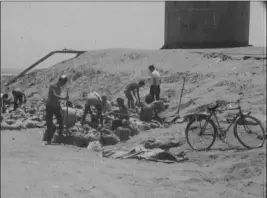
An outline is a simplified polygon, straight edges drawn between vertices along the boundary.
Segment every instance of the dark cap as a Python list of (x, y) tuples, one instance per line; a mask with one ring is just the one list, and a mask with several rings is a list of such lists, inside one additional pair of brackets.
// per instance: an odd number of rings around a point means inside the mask
[(148, 68), (151, 69), (155, 69), (155, 67), (152, 63), (152, 65), (149, 65)]
[(144, 80), (140, 80), (138, 84), (141, 86), (144, 86), (145, 85), (145, 81)]

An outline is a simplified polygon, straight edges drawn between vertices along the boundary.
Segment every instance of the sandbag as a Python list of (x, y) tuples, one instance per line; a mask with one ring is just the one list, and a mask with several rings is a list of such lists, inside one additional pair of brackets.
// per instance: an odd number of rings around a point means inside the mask
[(40, 128), (40, 125), (39, 127), (40, 123), (41, 122), (30, 120), (26, 120), (24, 124), (27, 129), (36, 128)]
[(140, 132), (140, 131), (136, 125), (132, 124), (131, 123), (128, 127), (131, 133), (129, 134), (132, 136), (138, 135)]
[(125, 141), (130, 139), (131, 135), (131, 130), (130, 132), (129, 128), (122, 127), (118, 127), (114, 132), (114, 134), (115, 134), (119, 137), (120, 141)]
[(147, 94), (145, 97), (145, 103), (150, 104), (154, 101), (153, 98), (150, 94)]
[(237, 120), (237, 123), (238, 125), (247, 126), (245, 125), (250, 126), (248, 125), (253, 126), (259, 125), (259, 123), (253, 120), (249, 120), (242, 118), (241, 118)]
[(67, 115), (67, 108), (65, 107), (63, 107), (62, 110), (63, 115), (63, 119), (64, 125), (69, 127), (70, 128), (74, 126), (77, 120), (76, 112), (74, 108), (72, 108), (68, 107), (68, 116)]
[(114, 134), (110, 134), (110, 135), (103, 134), (101, 139), (101, 143), (103, 143), (105, 145), (114, 145), (120, 142), (120, 141), (119, 137)]
[(94, 142), (90, 142), (87, 148), (88, 150), (92, 150), (97, 152), (101, 151), (102, 146), (101, 145), (99, 142), (100, 141), (92, 141)]
[(165, 110), (165, 108), (164, 101), (160, 100), (158, 101), (152, 102), (156, 105), (154, 105), (156, 110), (158, 110), (158, 112), (161, 112)]
[(88, 142), (86, 138), (84, 137), (86, 136), (80, 135), (76, 135), (74, 136), (73, 137), (73, 144), (78, 147), (87, 147), (88, 146)]
[(97, 133), (91, 133), (87, 134), (84, 136), (87, 142), (88, 145), (89, 143), (95, 141), (99, 141), (100, 139), (100, 133), (99, 132)]
[(25, 129), (25, 127), (23, 123), (22, 122), (18, 122), (12, 125), (10, 125), (4, 122), (2, 122), (1, 125), (1, 130), (16, 130)]

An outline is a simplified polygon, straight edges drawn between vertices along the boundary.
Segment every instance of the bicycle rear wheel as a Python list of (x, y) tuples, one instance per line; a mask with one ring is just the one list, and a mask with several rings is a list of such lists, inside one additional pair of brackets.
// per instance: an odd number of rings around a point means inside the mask
[(234, 134), (235, 136), (241, 144), (245, 147), (249, 149), (259, 148), (263, 146), (264, 143), (266, 138), (265, 131), (260, 121), (256, 118), (252, 116), (248, 115), (244, 115), (244, 116), (237, 119), (233, 128)]
[[(188, 124), (185, 131), (186, 139), (189, 146), (194, 150), (200, 151), (203, 150), (208, 150), (211, 148), (214, 143), (216, 138), (217, 130), (216, 126), (212, 120), (202, 119), (193, 119), (195, 120), (191, 120)], [(193, 139), (191, 136), (191, 135), (197, 137), (194, 139), (198, 140), (196, 139), (200, 140), (200, 144), (193, 140)], [(205, 143), (203, 142), (206, 141), (206, 144), (205, 144), (201, 146), (201, 143)]]

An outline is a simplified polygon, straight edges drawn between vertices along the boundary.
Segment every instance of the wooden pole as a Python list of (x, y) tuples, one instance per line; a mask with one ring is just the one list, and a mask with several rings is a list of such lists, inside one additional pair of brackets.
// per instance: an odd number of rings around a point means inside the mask
[(180, 107), (181, 101), (183, 94), (184, 87), (186, 79), (186, 77), (183, 78), (183, 83), (180, 96), (180, 100), (178, 106), (177, 114), (179, 115)]

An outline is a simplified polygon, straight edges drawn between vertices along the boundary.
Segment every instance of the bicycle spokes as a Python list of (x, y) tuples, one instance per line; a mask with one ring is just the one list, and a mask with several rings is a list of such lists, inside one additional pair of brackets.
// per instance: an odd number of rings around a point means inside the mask
[[(237, 138), (240, 142), (243, 145), (248, 148), (257, 148), (263, 145), (265, 139), (265, 135), (264, 130), (259, 120), (251, 116), (245, 116), (244, 118), (240, 118), (234, 128)], [(242, 125), (240, 124), (242, 121)]]
[(206, 149), (212, 144), (213, 144), (215, 137), (215, 132), (213, 127), (208, 120), (199, 120), (197, 121), (193, 121), (187, 129), (186, 133), (189, 144), (193, 149), (197, 150), (201, 150)]

